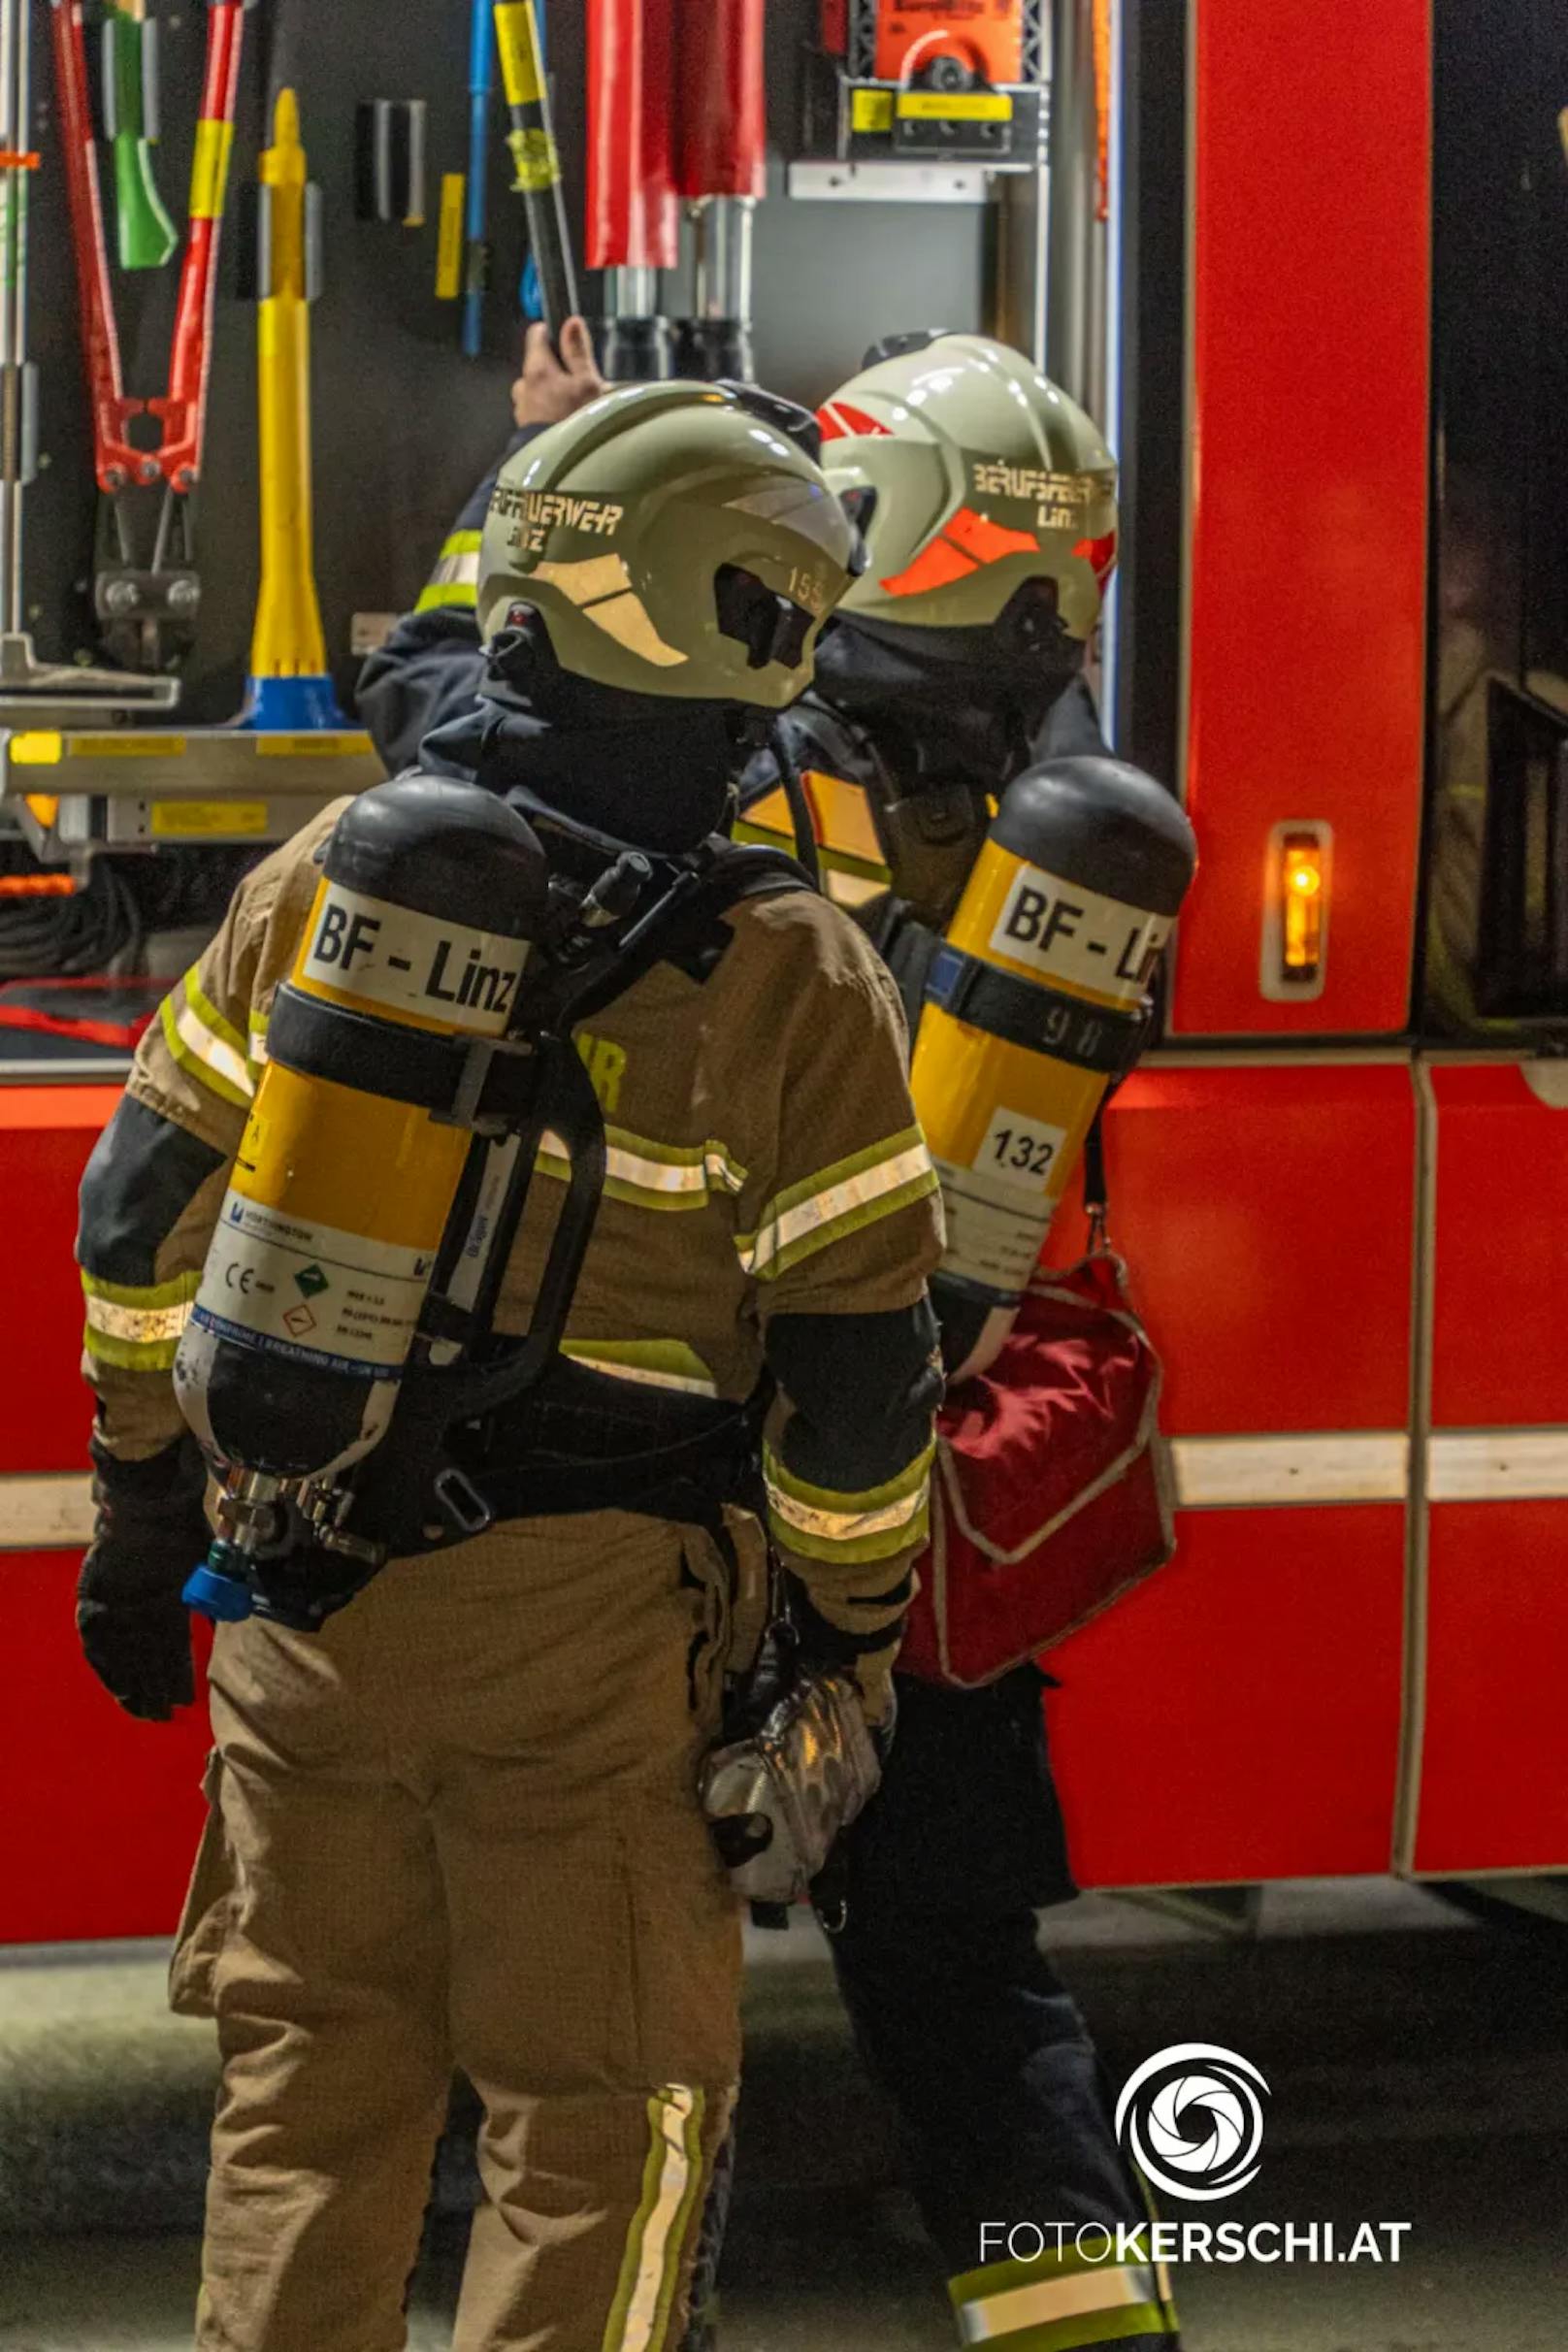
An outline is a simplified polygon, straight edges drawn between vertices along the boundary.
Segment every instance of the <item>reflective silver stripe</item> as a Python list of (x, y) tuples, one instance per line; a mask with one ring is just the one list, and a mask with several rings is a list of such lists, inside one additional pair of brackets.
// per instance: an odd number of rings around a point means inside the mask
[(923, 1141), (884, 1162), (879, 1162), (801, 1201), (761, 1227), (750, 1247), (738, 1248), (742, 1265), (747, 1274), (762, 1275), (772, 1261), (799, 1239), (878, 1200), (932, 1170), (930, 1154)]
[[(730, 1160), (721, 1145), (710, 1143), (699, 1161), (654, 1159), (611, 1143), (606, 1148), (606, 1176), (637, 1190), (671, 1196), (704, 1197), (717, 1187), (735, 1194), (745, 1182), (743, 1172)], [(559, 1134), (550, 1129), (541, 1137), (540, 1152), (564, 1161), (568, 1157), (567, 1146)]]
[(1428, 1458), (1428, 1496), (1435, 1503), (1476, 1500), (1568, 1498), (1568, 1426), (1490, 1431), (1439, 1431), (1432, 1434)]
[(636, 2270), (620, 2329), (611, 2322), (604, 2338), (604, 2352), (663, 2352), (669, 2320), (668, 2270), (681, 2251), (675, 2234), (700, 2160), (697, 2127), (701, 2116), (700, 2094), (682, 2085), (669, 2085), (653, 2096), (648, 2104), (656, 2174), (644, 2176), (649, 2183), (632, 2229), (641, 2232)]
[(652, 1160), (613, 1144), (607, 1150), (608, 1174), (646, 1191), (705, 1193), (716, 1187), (738, 1193), (745, 1179), (717, 1146), (709, 1145), (700, 1162)]
[(94, 1515), (89, 1478), (82, 1474), (0, 1476), (0, 1552), (77, 1548), (90, 1541)]
[(478, 586), (480, 560), (478, 553), (443, 553), (434, 565), (427, 587), (443, 587), (457, 585)]
[(139, 1310), (89, 1292), (85, 1294), (85, 1316), (88, 1326), (111, 1337), (136, 1344), (158, 1343), (180, 1337), (190, 1317), (191, 1300)]
[(1173, 1440), (1178, 1504), (1189, 1509), (1309, 1503), (1394, 1501), (1404, 1499), (1408, 1483), (1408, 1441), (1403, 1431), (1337, 1432), (1273, 1436), (1183, 1437)]
[[(1404, 1431), (1343, 1432), (1179, 1437), (1172, 1441), (1179, 1505), (1187, 1510), (1405, 1501), (1411, 1490), (1410, 1445)], [(1434, 1431), (1427, 1445), (1425, 1493), (1430, 1502), (1568, 1498), (1568, 1424), (1544, 1427)]]
[(572, 1360), (615, 1378), (663, 1389), (713, 1398), (718, 1396), (717, 1383), (710, 1379), (679, 1374), (647, 1364), (629, 1362), (592, 1352), (586, 1344), (575, 1347), (572, 1342), (562, 1342), (562, 1353)]
[(993, 2341), (1033, 2326), (1043, 2326), (1076, 2316), (1128, 2308), (1158, 2302), (1153, 2270), (1143, 2266), (1072, 2271), (960, 2305), (958, 2315), (964, 2344)]
[(930, 1480), (923, 1480), (911, 1494), (878, 1508), (861, 1512), (838, 1512), (810, 1506), (783, 1490), (769, 1479), (766, 1483), (770, 1512), (779, 1520), (800, 1532), (833, 1542), (850, 1543), (910, 1524), (927, 1508)]
[(245, 1058), (208, 1027), (181, 989), (179, 1001), (174, 1010), (174, 1023), (180, 1037), (196, 1059), (246, 1097), (254, 1095), (255, 1088), (250, 1069)]

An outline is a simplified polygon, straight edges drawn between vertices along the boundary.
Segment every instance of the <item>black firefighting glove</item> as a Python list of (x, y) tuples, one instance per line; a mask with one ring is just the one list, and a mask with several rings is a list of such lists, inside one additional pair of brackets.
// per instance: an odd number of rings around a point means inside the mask
[(77, 1623), (81, 1646), (91, 1669), (126, 1713), (147, 1721), (170, 1721), (174, 1711), (194, 1701), (190, 1617), (181, 1597), (185, 1581), (211, 1548), (212, 1534), (204, 1513), (205, 1468), (195, 1441), (186, 1435), (153, 1457), (134, 1462), (119, 1461), (95, 1437), (91, 1445), (97, 1513), (93, 1541), (85, 1555), (78, 1589)]

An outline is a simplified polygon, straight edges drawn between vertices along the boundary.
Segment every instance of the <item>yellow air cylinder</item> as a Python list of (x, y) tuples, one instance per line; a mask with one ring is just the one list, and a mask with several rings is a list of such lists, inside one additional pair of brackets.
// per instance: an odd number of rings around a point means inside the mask
[(268, 1057), (175, 1370), (181, 1409), (204, 1445), (224, 1463), (286, 1478), (318, 1477), (360, 1458), (385, 1434), (466, 1162), (471, 1133), (433, 1115), (456, 1087), (449, 1040), (502, 1036), (510, 1026), (548, 888), (545, 856), (525, 821), (502, 800), (470, 785), (408, 776), (360, 797), (338, 823), (290, 979), (278, 992), (268, 1035)]
[(1192, 830), (1172, 796), (1143, 772), (1109, 758), (1076, 757), (1040, 764), (1009, 785), (929, 978), (913, 1062), (914, 1098), (943, 1187), (948, 1244), (934, 1291), (950, 1370), (959, 1378), (984, 1371), (1003, 1345), (1107, 1088), (1134, 1062), (1148, 1029), (1149, 985), (1196, 865)]

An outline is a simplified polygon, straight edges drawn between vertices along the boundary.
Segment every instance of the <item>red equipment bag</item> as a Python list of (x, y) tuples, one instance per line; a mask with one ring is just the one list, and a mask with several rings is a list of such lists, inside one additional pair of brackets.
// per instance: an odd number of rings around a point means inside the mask
[(951, 1391), (939, 1417), (930, 1549), (918, 1564), (919, 1584), (898, 1667), (921, 1680), (959, 1688), (981, 1687), (1061, 1641), (1170, 1558), (1174, 1550), (1173, 1481), (1168, 1448), (1158, 1427), (1161, 1365), (1128, 1298), (1124, 1262), (1102, 1244), (1069, 1270), (1040, 1272), (1029, 1290), (1013, 1331), (991, 1369)]

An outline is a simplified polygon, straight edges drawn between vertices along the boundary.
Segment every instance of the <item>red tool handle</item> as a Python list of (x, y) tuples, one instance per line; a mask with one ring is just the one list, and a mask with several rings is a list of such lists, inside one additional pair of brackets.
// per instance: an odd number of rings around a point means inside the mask
[(765, 66), (766, 31), (765, 0), (682, 0), (676, 74), (677, 142), (675, 183), (680, 196), (693, 199), (708, 196), (762, 197), (766, 192), (767, 140)]
[(674, 0), (588, 0), (588, 134), (587, 261), (590, 268), (629, 266), (670, 269), (678, 261), (679, 223), (672, 182), (673, 27)]
[(159, 471), (175, 490), (190, 490), (199, 477), (204, 443), (216, 274), (243, 51), (245, 0), (210, 0), (206, 75), (193, 169), (189, 229), (181, 270), (167, 394), (147, 404), (164, 424)]
[(156, 481), (160, 471), (156, 459), (135, 449), (128, 440), (129, 419), (143, 412), (146, 404), (126, 397), (109, 270), (84, 38), (82, 0), (51, 0), (51, 21), (83, 344), (93, 417), (96, 473), (100, 489), (111, 496), (134, 480)]

